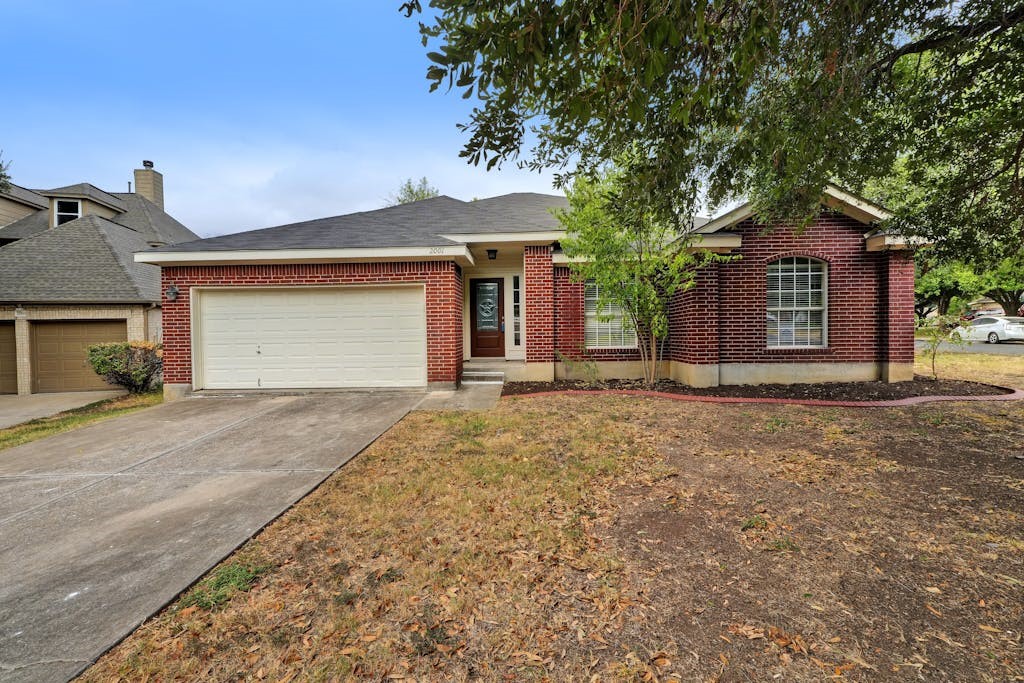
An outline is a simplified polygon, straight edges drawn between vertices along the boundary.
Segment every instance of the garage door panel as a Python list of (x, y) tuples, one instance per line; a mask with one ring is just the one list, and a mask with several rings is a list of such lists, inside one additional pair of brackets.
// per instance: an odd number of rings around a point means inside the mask
[(41, 392), (83, 391), (109, 389), (109, 385), (93, 371), (87, 360), (87, 348), (94, 344), (127, 340), (126, 321), (117, 321), (48, 321), (31, 323), (33, 391)]
[(391, 287), (259, 290), (212, 290), (200, 293), (200, 339), (197, 362), (203, 367), (200, 388), (266, 388), (270, 389), (421, 386), (426, 384), (426, 345), (424, 289), (420, 286)]
[(15, 339), (15, 328), (13, 323), (0, 323), (0, 394), (17, 392), (16, 346)]

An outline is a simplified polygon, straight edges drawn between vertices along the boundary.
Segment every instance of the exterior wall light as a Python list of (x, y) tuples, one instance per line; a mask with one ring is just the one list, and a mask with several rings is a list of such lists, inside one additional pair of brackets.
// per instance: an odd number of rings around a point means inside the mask
[(172, 284), (165, 289), (165, 295), (168, 301), (176, 301), (179, 295), (179, 290), (176, 286)]
[(497, 249), (487, 249), (486, 252), (488, 260), (495, 260), (497, 256)]

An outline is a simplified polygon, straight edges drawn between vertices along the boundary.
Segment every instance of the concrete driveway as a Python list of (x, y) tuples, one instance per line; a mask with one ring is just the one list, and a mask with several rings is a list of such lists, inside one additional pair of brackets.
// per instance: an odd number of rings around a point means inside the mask
[(419, 392), (370, 392), (360, 393), (201, 398), (167, 404), (0, 452), (0, 681), (51, 681), (71, 678), (271, 520), (297, 501), (401, 418), (424, 397)]
[(45, 393), (25, 396), (9, 395), (0, 395), (0, 429), (38, 418), (51, 416), (57, 413), (84, 406), (95, 402), (122, 395), (125, 391), (117, 389), (102, 391)]

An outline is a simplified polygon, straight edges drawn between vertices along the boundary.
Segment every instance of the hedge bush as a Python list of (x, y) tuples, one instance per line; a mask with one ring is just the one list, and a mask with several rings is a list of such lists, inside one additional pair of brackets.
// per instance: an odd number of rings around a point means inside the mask
[(87, 348), (88, 359), (94, 371), (108, 382), (125, 388), (132, 394), (144, 393), (149, 390), (162, 371), (162, 349), (160, 345), (153, 342), (131, 341), (96, 344)]

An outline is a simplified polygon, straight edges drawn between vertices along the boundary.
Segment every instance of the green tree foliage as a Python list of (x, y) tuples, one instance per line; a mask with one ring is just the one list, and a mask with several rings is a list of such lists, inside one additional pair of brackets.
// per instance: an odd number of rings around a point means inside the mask
[(0, 151), (0, 192), (5, 192), (10, 189), (9, 162), (5, 163), (2, 157), (2, 151)]
[[(968, 0), (951, 4), (920, 0), (813, 2), (693, 0), (670, 2), (647, 0), (517, 0), (431, 0), (431, 14), (420, 25), (432, 89), (449, 87), (478, 102), (462, 127), (468, 138), (461, 156), (489, 168), (511, 159), (531, 168), (557, 168), (563, 185), (576, 172), (588, 173), (636, 145), (645, 159), (627, 183), (631, 193), (650, 199), (652, 210), (669, 217), (706, 192), (712, 206), (739, 195), (750, 196), (762, 216), (808, 216), (817, 210), (821, 190), (830, 179), (859, 187), (868, 178), (886, 175), (902, 153), (937, 173), (927, 201), (938, 200), (930, 215), (969, 215), (994, 198), (1019, 208), (1024, 105), (1024, 3), (1020, 0)], [(969, 224), (979, 235), (1011, 236), (1021, 225), (1017, 222), (976, 221)], [(902, 225), (944, 234), (937, 222), (903, 221)], [(401, 7), (410, 16), (421, 9), (419, 0), (408, 0)], [(950, 161), (949, 167), (934, 168), (934, 160)]]
[(108, 382), (123, 387), (133, 394), (142, 393), (150, 389), (162, 370), (162, 355), (160, 345), (149, 342), (132, 341), (97, 344), (87, 348), (87, 357), (94, 371)]
[(915, 311), (918, 318), (923, 319), (934, 313), (943, 316), (948, 314), (954, 300), (973, 296), (979, 291), (979, 280), (974, 271), (962, 262), (945, 262), (937, 261), (927, 255), (919, 255), (915, 283)]
[(431, 185), (426, 177), (423, 177), (417, 181), (410, 178), (403, 182), (395, 193), (390, 194), (386, 199), (385, 206), (394, 206), (413, 202), (438, 196), (440, 191)]
[(622, 311), (637, 334), (645, 381), (650, 384), (655, 381), (664, 341), (669, 333), (668, 306), (674, 295), (691, 287), (697, 267), (712, 260), (721, 259), (713, 254), (692, 254), (678, 222), (668, 221), (650, 210), (646, 203), (635, 201), (626, 188), (636, 156), (621, 157), (619, 166), (606, 168), (594, 177), (577, 176), (567, 193), (569, 208), (556, 214), (568, 234), (561, 244), (566, 254), (572, 259), (573, 277), (578, 281), (592, 281), (598, 285), (598, 310), (600, 315), (613, 303)]
[(977, 275), (978, 281), (977, 292), (983, 294), (999, 304), (1007, 315), (1016, 315), (1018, 310), (1024, 302), (1024, 257), (1017, 256), (1000, 260)]

